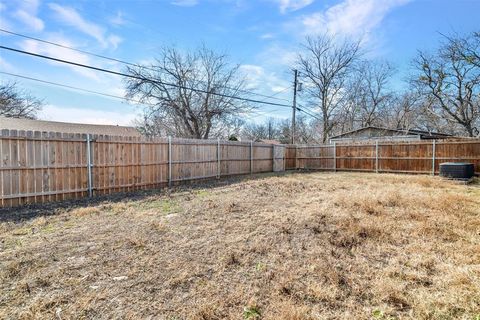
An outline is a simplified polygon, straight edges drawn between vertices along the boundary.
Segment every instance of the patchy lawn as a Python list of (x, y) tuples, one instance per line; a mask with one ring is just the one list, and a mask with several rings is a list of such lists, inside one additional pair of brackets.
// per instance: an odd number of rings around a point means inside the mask
[(29, 217), (20, 222), (10, 220), (11, 214), (1, 212), (0, 236), (0, 318), (70, 319), (68, 318), (242, 319), (480, 319), (480, 187), (478, 183), (467, 186), (426, 176), (348, 173), (294, 173), (281, 176), (259, 175), (255, 179), (213, 183), (211, 187), (180, 188), (170, 194), (164, 191), (81, 207), (41, 209), (34, 214), (23, 208), (15, 214)]

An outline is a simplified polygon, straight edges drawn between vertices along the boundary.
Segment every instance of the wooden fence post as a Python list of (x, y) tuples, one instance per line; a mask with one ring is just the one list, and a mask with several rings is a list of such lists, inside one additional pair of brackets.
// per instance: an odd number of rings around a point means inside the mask
[(168, 186), (171, 187), (172, 185), (172, 138), (170, 135), (168, 138)]
[(338, 171), (337, 170), (336, 157), (336, 142), (334, 142), (334, 172)]
[[(156, 155), (157, 140), (148, 140), (141, 138), (123, 138), (90, 134), (62, 135), (45, 132), (25, 133), (14, 130), (0, 130), (0, 206), (14, 206), (30, 202), (45, 202), (69, 198), (85, 197), (90, 198), (103, 193), (107, 194), (123, 190), (144, 189), (157, 183), (156, 178), (161, 178), (161, 184), (173, 187), (174, 182), (207, 178), (221, 178), (221, 174), (253, 174), (259, 171), (267, 171), (268, 151), (272, 152), (273, 170), (282, 171), (281, 160), (285, 167), (285, 147), (281, 145), (260, 144), (256, 147), (255, 142), (231, 143), (222, 140), (198, 141), (168, 137), (158, 140), (162, 147), (161, 155)], [(436, 161), (470, 159), (474, 161), (478, 159), (477, 149), (480, 145), (480, 139), (465, 140), (452, 142), (442, 141), (436, 146), (436, 140), (413, 143), (398, 142), (380, 143), (380, 139), (374, 144), (340, 144), (340, 151), (337, 155), (336, 142), (318, 146), (291, 146), (295, 153), (291, 156), (296, 168), (316, 168), (336, 171), (361, 170), (380, 173), (387, 172), (411, 173), (416, 172), (436, 176)], [(362, 152), (369, 152), (364, 157), (348, 156)], [(408, 167), (399, 166), (400, 160), (407, 161)], [(365, 159), (348, 163), (349, 159)], [(334, 161), (332, 167), (328, 168), (329, 161)], [(370, 154), (374, 146), (376, 155)], [(409, 152), (401, 153), (396, 150), (405, 150)], [(248, 160), (250, 168), (245, 168)], [(429, 146), (431, 154), (427, 155)], [(354, 153), (351, 149), (361, 151)], [(371, 160), (375, 161), (373, 169)]]
[(253, 141), (250, 141), (250, 174), (253, 174)]
[(87, 134), (86, 143), (87, 141), (87, 150), (86, 154), (87, 158), (87, 165), (88, 193), (89, 197), (93, 197), (93, 192), (92, 173), (92, 165), (93, 167), (92, 160), (91, 140), (90, 134)]
[(298, 149), (299, 149), (297, 145), (295, 145), (295, 169), (297, 170), (301, 168), (299, 168), (298, 153)]
[(220, 138), (218, 138), (217, 141), (217, 177), (215, 178), (219, 179), (221, 175), (221, 155), (220, 142)]

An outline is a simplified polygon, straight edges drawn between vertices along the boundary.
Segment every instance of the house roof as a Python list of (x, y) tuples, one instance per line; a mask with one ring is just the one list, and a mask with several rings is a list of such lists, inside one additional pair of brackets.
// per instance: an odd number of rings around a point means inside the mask
[(256, 142), (260, 142), (268, 144), (279, 145), (282, 143), (276, 140), (264, 139), (260, 139)]
[(93, 134), (119, 136), (142, 136), (134, 127), (110, 125), (84, 124), (50, 121), (25, 119), (0, 117), (0, 129), (2, 129), (32, 131), (51, 132), (71, 133), (88, 134)]
[(332, 137), (329, 139), (334, 139), (341, 138), (350, 134), (370, 129), (372, 129), (397, 133), (400, 135), (419, 135), (425, 138), (443, 138), (452, 137), (452, 135), (443, 133), (426, 131), (414, 129), (395, 129), (373, 126), (365, 127), (353, 130)]

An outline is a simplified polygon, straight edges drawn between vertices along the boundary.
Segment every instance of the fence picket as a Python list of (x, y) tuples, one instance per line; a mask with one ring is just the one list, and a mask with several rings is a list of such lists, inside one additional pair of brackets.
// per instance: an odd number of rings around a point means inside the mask
[(150, 139), (134, 137), (91, 136), (90, 155), (93, 167), (89, 171), (87, 135), (38, 132), (22, 132), (2, 130), (0, 136), (0, 206), (6, 207), (35, 202), (39, 203), (88, 196), (90, 183), (95, 195), (159, 187), (182, 181), (264, 172), (280, 169), (311, 169), (320, 170), (419, 173), (430, 174), (438, 169), (439, 162), (450, 161), (466, 161), (475, 163), (475, 173), (480, 174), (480, 139), (430, 142), (419, 141), (411, 142), (379, 142), (367, 144), (347, 144), (298, 146), (290, 145), (278, 147), (263, 143), (162, 138)]

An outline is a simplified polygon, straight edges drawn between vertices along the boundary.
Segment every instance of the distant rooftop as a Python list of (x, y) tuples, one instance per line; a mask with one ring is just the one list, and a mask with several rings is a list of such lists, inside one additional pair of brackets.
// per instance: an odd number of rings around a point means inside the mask
[(279, 145), (282, 143), (276, 140), (266, 139), (260, 139), (258, 140), (256, 141), (259, 142), (268, 144)]
[(24, 119), (0, 117), (0, 129), (32, 131), (51, 132), (69, 133), (90, 134), (109, 135), (116, 136), (142, 136), (134, 127), (110, 125), (84, 124), (51, 121)]
[(419, 139), (443, 139), (452, 137), (452, 135), (444, 133), (426, 131), (414, 129), (395, 129), (372, 126), (367, 126), (369, 127), (364, 127), (337, 135), (330, 138), (333, 142), (334, 140), (353, 139), (373, 139), (393, 137), (416, 137)]

